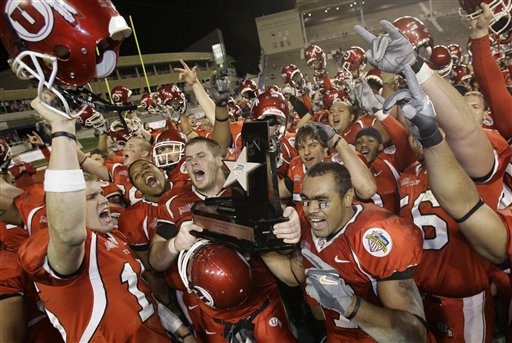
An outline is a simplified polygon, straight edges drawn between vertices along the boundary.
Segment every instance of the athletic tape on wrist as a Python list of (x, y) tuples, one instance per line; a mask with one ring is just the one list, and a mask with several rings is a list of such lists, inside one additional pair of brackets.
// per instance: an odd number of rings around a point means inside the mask
[(162, 326), (168, 331), (174, 334), (175, 334), (179, 327), (183, 324), (179, 317), (177, 316), (165, 306), (159, 302), (157, 300), (158, 306), (158, 312)]
[(47, 192), (57, 192), (55, 193), (74, 192), (84, 190), (86, 186), (85, 180), (82, 169), (74, 170), (59, 170), (47, 169), (45, 173), (44, 182), (44, 190)]
[(417, 82), (418, 80), (419, 85), (421, 85), (429, 79), (435, 72), (429, 67), (427, 63), (424, 63), (421, 68), (416, 74)]

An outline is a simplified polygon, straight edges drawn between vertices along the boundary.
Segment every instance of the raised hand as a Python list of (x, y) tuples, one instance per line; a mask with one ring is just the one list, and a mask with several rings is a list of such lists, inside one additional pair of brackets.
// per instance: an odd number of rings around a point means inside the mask
[(416, 135), (423, 147), (430, 147), (436, 145), (443, 139), (438, 127), (436, 119), (436, 113), (433, 105), (429, 98), (421, 89), (414, 72), (410, 66), (405, 66), (403, 72), (406, 78), (408, 89), (397, 92), (390, 96), (386, 101), (384, 105), (385, 112), (396, 104), (400, 105), (404, 116), (412, 122), (416, 126), (417, 130), (412, 130), (417, 132)]
[(323, 261), (317, 256), (307, 249), (302, 249), (302, 254), (314, 267), (306, 269), (306, 292), (324, 307), (334, 310), (346, 317), (347, 311), (351, 305), (354, 292), (350, 286), (348, 286), (335, 269)]
[(227, 75), (227, 70), (221, 70), (218, 76), (216, 72), (211, 75), (209, 83), (205, 85), (208, 89), (211, 97), (217, 106), (221, 106), (222, 107), (226, 106), (231, 93), (231, 88), (230, 90), (231, 83)]
[(322, 123), (316, 122), (311, 122), (307, 124), (307, 125), (315, 129), (322, 141), (322, 144), (327, 147), (332, 148), (333, 142), (334, 144), (333, 139), (337, 132), (335, 129), (328, 125)]
[(381, 95), (377, 94), (372, 90), (367, 81), (361, 78), (358, 82), (357, 86), (353, 88), (354, 96), (358, 103), (360, 108), (364, 110), (369, 114), (373, 114), (378, 111), (382, 110), (385, 99)]
[(28, 134), (27, 133), (28, 142), (32, 144), (32, 145), (39, 146), (44, 145), (44, 143), (40, 136), (34, 131), (32, 131), (32, 135)]
[(483, 13), (476, 18), (472, 20), (468, 18), (467, 23), (471, 28), (472, 32), (471, 34), (471, 38), (475, 39), (483, 37), (489, 34), (489, 28), (493, 15), (492, 11), (490, 9), (488, 4), (482, 2), (480, 5)]
[(189, 85), (192, 85), (197, 82), (197, 66), (194, 66), (191, 70), (189, 67), (183, 60), (180, 60), (180, 62), (183, 67), (184, 68), (175, 68), (173, 69), (179, 72), (180, 72), (179, 77), (180, 80), (185, 82)]
[(388, 34), (377, 37), (359, 25), (354, 26), (354, 31), (365, 41), (372, 47), (366, 52), (366, 56), (370, 64), (385, 72), (392, 73), (400, 73), (405, 65), (412, 65), (416, 62), (417, 57), (413, 47), (403, 33), (391, 23), (385, 20), (380, 21), (381, 26)]

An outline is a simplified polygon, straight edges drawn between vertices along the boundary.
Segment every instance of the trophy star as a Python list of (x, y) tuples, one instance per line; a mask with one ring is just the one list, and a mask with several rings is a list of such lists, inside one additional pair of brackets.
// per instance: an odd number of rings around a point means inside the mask
[(257, 168), (262, 164), (259, 163), (247, 162), (247, 151), (245, 146), (241, 153), (236, 161), (223, 161), (229, 169), (230, 173), (223, 186), (225, 188), (230, 185), (236, 181), (237, 181), (247, 193), (248, 189), (248, 174)]

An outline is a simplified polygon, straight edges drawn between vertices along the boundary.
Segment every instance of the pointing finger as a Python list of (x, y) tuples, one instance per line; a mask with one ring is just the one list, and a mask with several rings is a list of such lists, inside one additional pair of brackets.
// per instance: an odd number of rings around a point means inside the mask
[(369, 44), (371, 43), (371, 42), (376, 36), (371, 33), (361, 26), (359, 25), (355, 25), (353, 29), (355, 33), (359, 35), (363, 40)]

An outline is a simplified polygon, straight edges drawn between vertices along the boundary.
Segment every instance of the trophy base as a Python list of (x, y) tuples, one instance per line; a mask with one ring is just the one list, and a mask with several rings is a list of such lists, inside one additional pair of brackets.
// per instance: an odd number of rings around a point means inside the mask
[(192, 206), (193, 222), (204, 228), (203, 232), (197, 233), (197, 236), (230, 245), (240, 250), (256, 253), (291, 249), (294, 245), (285, 243), (273, 234), (273, 226), (278, 223), (286, 221), (289, 219), (278, 215), (274, 216), (272, 207), (264, 203), (260, 204), (239, 204), (234, 207), (232, 199), (209, 199), (205, 201), (197, 202)]

